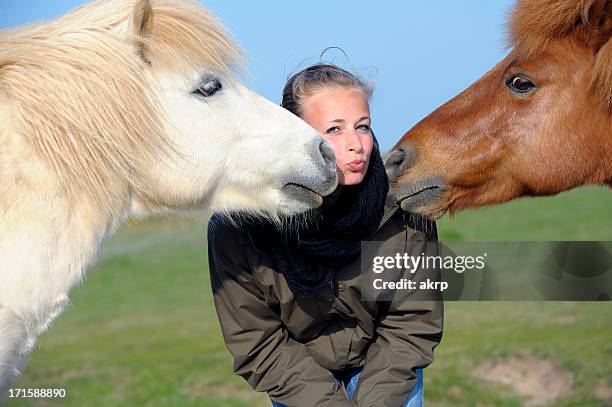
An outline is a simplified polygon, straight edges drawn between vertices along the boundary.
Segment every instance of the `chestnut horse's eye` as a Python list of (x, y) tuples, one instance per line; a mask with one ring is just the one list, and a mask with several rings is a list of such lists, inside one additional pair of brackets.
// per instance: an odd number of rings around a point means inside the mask
[(507, 80), (506, 85), (513, 91), (519, 93), (526, 93), (532, 91), (536, 87), (530, 79), (525, 76), (521, 75), (516, 75)]

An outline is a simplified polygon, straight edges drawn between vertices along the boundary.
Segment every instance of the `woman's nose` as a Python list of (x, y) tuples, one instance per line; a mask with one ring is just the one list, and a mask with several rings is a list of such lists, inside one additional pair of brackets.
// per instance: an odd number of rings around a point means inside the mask
[(348, 136), (347, 144), (348, 150), (349, 151), (353, 152), (360, 153), (363, 151), (363, 144), (360, 136), (356, 131), (352, 131)]

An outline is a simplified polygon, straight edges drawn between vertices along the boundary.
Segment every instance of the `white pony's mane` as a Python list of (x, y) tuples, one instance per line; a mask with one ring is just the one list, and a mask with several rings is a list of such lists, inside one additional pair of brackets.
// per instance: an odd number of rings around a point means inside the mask
[[(129, 26), (136, 1), (132, 0), (99, 1), (83, 6), (56, 20), (0, 32), (0, 108), (4, 101), (12, 128), (7, 130), (7, 124), (0, 123), (0, 143), (5, 130), (22, 136), (54, 172), (70, 197), (83, 192), (93, 195), (99, 203), (108, 206), (128, 185), (146, 194), (141, 175), (161, 150), (171, 147), (164, 135), (164, 121), (147, 81), (149, 64), (156, 70), (193, 76), (194, 70), (203, 68), (226, 73), (241, 66), (241, 51), (210, 12), (189, 1), (167, 0), (152, 0), (152, 25), (144, 36)], [(139, 46), (147, 58), (138, 57)], [(0, 183), (6, 181), (0, 173)]]

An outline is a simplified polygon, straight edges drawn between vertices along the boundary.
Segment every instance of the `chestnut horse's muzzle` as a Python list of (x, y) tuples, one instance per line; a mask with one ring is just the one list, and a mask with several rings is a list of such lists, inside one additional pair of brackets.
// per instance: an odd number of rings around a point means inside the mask
[[(441, 215), (439, 206), (444, 197), (446, 190), (446, 183), (441, 176), (432, 176), (410, 180), (410, 167), (414, 164), (416, 157), (416, 151), (410, 144), (404, 143), (387, 154), (384, 160), (385, 167), (390, 184), (390, 190), (387, 199), (387, 205), (399, 205), (404, 211), (422, 214), (426, 216), (437, 217)], [(435, 214), (431, 211), (434, 209)]]

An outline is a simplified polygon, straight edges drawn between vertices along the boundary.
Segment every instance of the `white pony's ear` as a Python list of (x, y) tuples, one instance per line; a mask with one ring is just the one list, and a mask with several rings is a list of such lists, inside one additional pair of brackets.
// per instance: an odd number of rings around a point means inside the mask
[(148, 57), (148, 38), (151, 33), (153, 25), (153, 12), (150, 0), (136, 0), (132, 12), (130, 26), (131, 34), (135, 37), (134, 45), (139, 56), (149, 65), (150, 61)]

